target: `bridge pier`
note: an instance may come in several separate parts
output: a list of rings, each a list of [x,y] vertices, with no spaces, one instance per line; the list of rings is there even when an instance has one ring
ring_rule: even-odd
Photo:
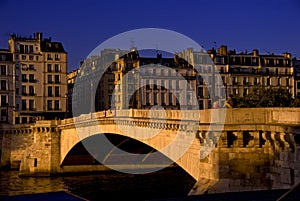
[[[214,163],[218,163],[217,168],[211,170],[218,172],[218,178],[209,179],[208,177],[200,177],[194,187],[190,192],[189,195],[194,195],[208,193],[216,193],[259,190],[282,189],[288,189],[292,188],[294,184],[300,182],[300,159],[299,155],[300,147],[294,140],[294,134],[288,132],[252,131],[235,132],[233,131],[224,131],[221,136],[216,149],[207,158],[215,158]],[[213,156],[218,154],[218,160]]]
[[[60,171],[60,132],[58,129],[58,121],[38,121],[35,125],[31,127],[31,137],[32,142],[30,146],[25,150],[22,156],[20,165],[19,176],[48,176],[59,173]]]

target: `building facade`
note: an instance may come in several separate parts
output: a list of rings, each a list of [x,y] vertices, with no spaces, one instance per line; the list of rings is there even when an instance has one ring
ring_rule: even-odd
[[[78,81],[85,84],[79,84],[80,88],[76,90],[78,94],[72,98],[81,97],[85,97],[84,99],[80,98],[82,102],[73,101],[77,108],[83,105],[86,101],[92,105],[94,104],[94,108],[85,108],[86,110],[78,113],[87,113],[90,111],[97,111],[111,109],[124,109],[128,108],[149,109],[156,105],[160,106],[166,109],[194,109],[196,105],[200,109],[204,109],[211,108],[214,98],[218,97],[221,106],[230,94],[243,97],[248,94],[256,87],[260,86],[268,88],[282,88],[287,89],[294,97],[297,92],[295,88],[297,84],[294,75],[294,66],[291,58],[291,54],[285,52],[281,55],[267,54],[259,54],[259,51],[255,49],[249,53],[244,52],[238,53],[234,50],[227,50],[227,46],[223,45],[216,50],[214,48],[207,51],[202,50],[198,51],[189,48],[181,52],[176,53],[173,57],[163,58],[161,54],[151,57],[147,57],[143,56],[142,51],[138,51],[134,48],[129,51],[123,51],[122,57],[117,51],[110,50],[110,62],[104,65],[102,60],[103,56],[94,56],[86,60],[81,67],[80,78]],[[104,68],[106,69],[99,80],[99,75],[98,70]],[[73,72],[69,77],[74,77]],[[90,94],[92,90],[96,94]],[[182,76],[184,80],[180,79]]]
[[[11,56],[11,58],[7,65],[9,67],[7,72],[11,77],[8,79],[12,80],[7,84],[10,89],[12,98],[8,98],[8,110],[9,123],[15,124],[24,123],[31,123],[37,119],[55,119],[64,118],[66,112],[67,94],[67,53],[64,49],[62,43],[51,41],[51,38],[43,38],[42,33],[36,33],[32,36],[28,37],[22,37],[15,34],[12,34],[8,41],[9,48],[8,52]]]
[[[229,94],[243,97],[253,90],[254,86],[260,86],[270,88],[282,88],[286,89],[295,97],[294,68],[290,52],[281,54],[283,55],[265,54],[259,54],[259,50],[255,49],[250,53],[243,52],[238,53],[234,50],[227,50],[227,46],[223,45],[217,49],[219,50],[211,49],[204,53],[203,51],[193,51],[193,49],[188,49],[178,54],[182,57],[191,62],[191,64],[198,67],[201,76],[198,77],[197,90],[198,101],[201,109],[210,108],[211,104],[211,99],[217,95],[223,103]],[[205,58],[205,54],[209,55],[210,59]],[[219,76],[215,76],[217,72]]]
[[[13,122],[13,118],[15,102],[15,71],[13,67],[13,64],[12,59],[13,61],[12,53],[5,49],[1,49],[0,52],[0,122],[3,123],[11,123]]]

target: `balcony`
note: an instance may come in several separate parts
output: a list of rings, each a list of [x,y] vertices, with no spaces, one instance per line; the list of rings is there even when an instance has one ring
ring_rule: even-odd
[[[229,73],[236,74],[258,74],[260,72],[259,69],[249,68],[230,68],[229,71]]]
[[[26,79],[22,79],[22,82],[28,82],[30,80]]]
[[[37,83],[39,81],[36,79],[29,79],[29,82],[32,83]]]

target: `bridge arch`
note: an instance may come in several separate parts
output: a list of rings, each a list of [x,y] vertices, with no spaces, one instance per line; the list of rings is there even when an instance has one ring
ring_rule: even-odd
[[[174,163],[173,161],[163,154],[151,147],[135,139],[111,133],[100,133],[86,138],[74,145],[63,160],[61,166],[62,167],[76,165],[103,165],[114,166],[114,168],[134,168],[134,164],[141,164],[140,168],[151,169],[154,167],[158,168],[167,167]],[[112,149],[102,149],[99,147],[97,147],[97,142],[103,139],[103,137],[107,138],[115,147],[109,147]],[[86,150],[85,145],[93,146],[93,149]],[[126,154],[122,153],[123,149]]]

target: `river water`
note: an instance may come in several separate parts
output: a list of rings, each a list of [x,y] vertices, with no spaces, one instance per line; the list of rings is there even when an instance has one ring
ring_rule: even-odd
[[[187,195],[195,182],[195,180],[178,166],[173,167],[169,167],[156,172],[145,174],[127,174],[114,171],[106,171],[95,174],[69,175],[50,177],[18,177],[18,171],[0,171],[0,196],[7,195],[11,196],[15,195],[41,193],[49,192],[66,191],[90,200],[99,200],[105,198],[105,200],[146,200],[176,197],[181,197]]]

